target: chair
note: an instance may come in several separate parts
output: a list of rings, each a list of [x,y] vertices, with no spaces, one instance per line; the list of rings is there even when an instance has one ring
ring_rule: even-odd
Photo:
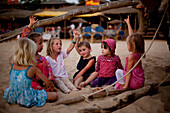
[[[103,42],[104,38],[104,28],[101,26],[97,26],[95,29],[95,31],[91,40],[91,42],[92,44],[95,40],[100,38]]]
[[[119,38],[124,40],[124,36],[125,34],[123,30],[120,30],[119,33]]]
[[[109,35],[105,35],[105,39],[111,38],[117,41],[118,37],[119,37],[119,33],[122,27],[121,23],[118,27],[118,29],[111,34]],[[107,33],[106,32],[106,34],[107,34]]]
[[[92,30],[90,26],[86,26],[83,30],[83,32],[82,32],[80,41],[83,41],[85,37],[87,39],[91,38],[91,40],[93,36],[92,35]]]

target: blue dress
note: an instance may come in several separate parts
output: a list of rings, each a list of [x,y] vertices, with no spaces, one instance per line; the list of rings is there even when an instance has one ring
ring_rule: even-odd
[[[13,69],[13,65],[11,66],[10,75],[10,87],[6,89],[5,89],[4,93],[4,97],[3,98],[9,103],[13,103],[22,105],[27,107],[36,106],[43,106],[46,102],[47,98],[47,94],[45,90],[35,90],[31,87],[32,79],[33,78],[28,77],[27,74],[28,69],[32,66],[30,64],[26,70],[17,70]]]

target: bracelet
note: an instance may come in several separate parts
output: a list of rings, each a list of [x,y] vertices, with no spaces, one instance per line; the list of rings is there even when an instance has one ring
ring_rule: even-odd
[[[72,43],[75,44],[77,44],[75,43],[77,42],[72,40]]]

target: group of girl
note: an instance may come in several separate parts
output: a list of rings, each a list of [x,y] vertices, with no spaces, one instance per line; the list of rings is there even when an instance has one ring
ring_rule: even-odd
[[[74,37],[71,43],[68,48],[62,51],[62,42],[60,38],[53,37],[48,41],[47,50],[47,56],[45,57],[40,55],[39,52],[41,52],[43,48],[43,40],[41,34],[35,32],[31,33],[31,28],[38,20],[34,17],[30,17],[30,24],[23,31],[21,38],[18,42],[13,59],[13,63],[11,63],[10,78],[10,86],[3,89],[4,97],[9,103],[17,103],[27,107],[36,106],[42,106],[48,101],[53,101],[57,100],[57,91],[56,86],[63,92],[67,94],[73,91],[76,91],[89,84],[92,87],[101,87],[105,85],[109,85],[113,83],[127,73],[136,63],[144,52],[144,41],[140,34],[134,33],[130,25],[129,17],[124,21],[127,23],[129,31],[129,35],[127,38],[127,47],[130,52],[132,52],[126,59],[125,69],[123,69],[120,58],[115,53],[116,45],[116,41],[112,39],[107,39],[101,42],[101,49],[102,55],[99,56],[97,60],[96,68],[95,70],[96,57],[91,55],[91,48],[90,44],[86,41],[79,42],[79,34],[77,30],[73,30]],[[115,85],[115,89],[126,89],[128,88],[133,89],[137,89],[142,87],[144,83],[144,73],[141,62],[125,77],[121,80]],[[78,71],[74,74],[73,79],[73,83],[68,79],[68,75],[64,63],[64,59],[69,56],[74,47],[79,55],[81,56],[77,66]]]

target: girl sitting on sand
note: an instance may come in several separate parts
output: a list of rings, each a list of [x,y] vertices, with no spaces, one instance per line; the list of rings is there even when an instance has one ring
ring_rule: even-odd
[[[29,17],[30,22],[28,26],[22,31],[22,34],[21,38],[25,38],[27,37],[35,42],[37,46],[37,51],[35,56],[36,58],[37,63],[36,67],[40,69],[41,71],[48,79],[53,81],[54,83],[55,79],[54,81],[55,76],[53,75],[51,67],[44,56],[42,56],[39,54],[43,49],[43,42],[42,35],[40,33],[34,32],[31,33],[31,29],[32,31],[31,27],[39,20],[36,20],[36,18],[32,16]],[[44,85],[43,81],[42,81],[39,77],[35,76],[34,75],[33,80],[31,85],[33,89],[39,89],[39,90],[43,89]],[[49,88],[48,90],[50,90]]]
[[[85,41],[79,42],[79,37],[78,39],[75,47],[77,52],[81,55],[80,59],[77,65],[77,67],[78,71],[74,74],[73,78],[74,82],[74,84],[77,88],[81,88],[79,86],[81,82],[85,80],[89,77],[91,73],[95,71],[95,67],[96,57],[91,55],[90,53],[91,51],[91,47],[89,43],[90,42]]]
[[[137,62],[143,54],[144,52],[144,41],[143,36],[137,33],[133,33],[133,31],[130,24],[129,17],[128,15],[128,18],[124,20],[127,23],[129,32],[129,37],[128,35],[126,42],[127,40],[127,47],[129,51],[129,52],[133,52],[126,58],[126,63],[125,68],[124,70],[118,69],[116,72],[116,78],[119,79],[129,71]],[[122,79],[116,84],[115,88],[118,89],[129,89],[127,88],[133,89],[137,89],[142,87],[144,83],[144,69],[143,71],[141,60],[140,62],[127,76],[123,79]]]
[[[42,106],[46,103],[46,99],[48,101],[52,101],[57,100],[57,91],[53,83],[44,76],[39,69],[35,67],[36,63],[35,54],[37,50],[37,47],[35,43],[31,40],[27,38],[23,38],[25,39],[19,39],[18,42],[17,46],[15,50],[15,53],[13,58],[14,62],[11,67],[10,74],[10,87],[6,88],[3,89],[4,96],[3,98],[9,103],[13,103],[22,105],[27,107],[36,106]],[[43,89],[44,90],[34,90],[31,86],[32,79],[34,75],[36,75],[46,84],[46,88],[51,88],[52,91],[55,91],[53,92],[47,92]]]
[[[64,50],[66,51],[61,51],[62,49],[62,42],[60,38],[53,37],[48,41],[47,50],[47,54],[46,58],[52,68],[52,71],[56,78],[55,77],[56,84],[63,92],[67,94],[71,92],[72,91],[76,91],[77,89],[71,82],[68,78],[68,76],[64,63],[64,59],[69,56],[69,54],[72,50],[74,47],[76,43],[76,41],[79,35],[76,34],[77,31],[74,32],[74,37],[70,45],[67,49]]]
[[[99,56],[97,60],[96,72],[93,72],[90,76],[86,81],[81,83],[80,86],[83,87],[87,84],[91,82],[91,87],[101,87],[105,85],[109,85],[115,82],[116,80],[116,78],[115,73],[117,69],[123,69],[123,67],[121,63],[121,61],[119,57],[120,56],[115,55],[116,43],[116,41],[112,39],[107,39],[103,41],[102,41],[101,45],[102,55]]]

